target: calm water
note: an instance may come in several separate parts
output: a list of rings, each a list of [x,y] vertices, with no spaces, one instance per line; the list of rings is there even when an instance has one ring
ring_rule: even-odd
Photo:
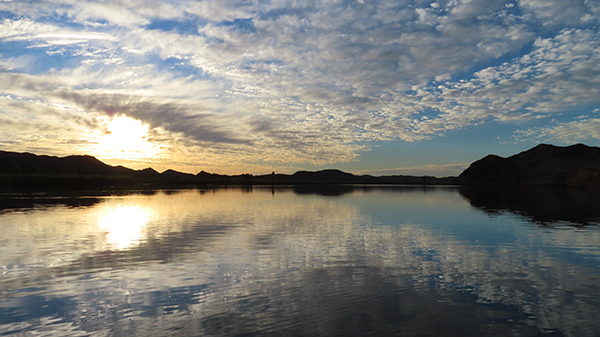
[[[0,196],[0,335],[26,336],[366,336],[600,336],[600,190],[506,190],[484,191],[473,189],[406,187],[346,187],[330,188],[265,188],[165,191],[87,196]]]

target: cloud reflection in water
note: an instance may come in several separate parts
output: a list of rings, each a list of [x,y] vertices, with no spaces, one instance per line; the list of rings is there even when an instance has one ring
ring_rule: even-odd
[[[501,214],[491,216],[473,209],[455,189],[403,189],[361,190],[322,195],[286,190],[212,190],[110,198],[85,210],[60,208],[32,213],[38,217],[53,216],[54,221],[23,235],[20,242],[29,241],[34,250],[42,242],[62,252],[73,246],[70,259],[58,254],[34,261],[24,253],[20,259],[21,266],[32,265],[31,269],[17,273],[14,266],[8,266],[0,287],[0,332],[58,331],[56,323],[44,325],[43,319],[57,319],[73,330],[68,334],[129,336],[166,335],[346,335],[465,336],[596,336],[600,330],[598,301],[600,297],[598,270],[600,233],[594,228],[553,230],[530,225],[523,218]],[[98,232],[83,232],[68,245],[58,232],[75,233],[65,224],[102,219],[89,228]],[[95,239],[94,251],[81,252],[81,241]],[[1,230],[27,224],[23,216]],[[60,213],[65,220],[55,221]],[[18,247],[16,240],[9,250]]]

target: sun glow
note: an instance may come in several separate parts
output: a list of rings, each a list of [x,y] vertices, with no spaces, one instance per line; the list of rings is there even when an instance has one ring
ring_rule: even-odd
[[[98,147],[97,151],[100,156],[117,159],[134,160],[149,158],[161,152],[158,146],[148,141],[148,126],[137,120],[124,116],[113,118],[107,123],[105,133],[98,137],[97,141]]]
[[[109,210],[101,216],[99,225],[102,230],[106,232],[106,239],[109,246],[114,249],[125,249],[134,245],[142,239],[145,233],[146,226],[150,218],[150,212],[142,208],[131,206],[124,206]]]

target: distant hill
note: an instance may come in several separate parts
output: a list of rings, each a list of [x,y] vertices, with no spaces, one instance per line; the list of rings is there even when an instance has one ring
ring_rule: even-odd
[[[487,185],[510,186],[566,186],[589,187],[600,187],[600,148],[578,144],[564,147],[542,144],[531,149],[509,157],[505,158],[494,155],[489,155],[473,163],[463,172],[459,176],[456,182],[462,185]]]
[[[330,183],[347,181],[356,179],[358,177],[353,174],[345,172],[335,169],[328,169],[315,172],[305,171],[299,171],[295,173],[291,176],[292,179],[302,181],[328,182]]]
[[[127,188],[136,186],[151,181],[157,181],[161,178],[160,174],[151,168],[140,170],[135,170],[121,166],[110,166],[91,156],[85,155],[61,157],[12,152],[0,151],[0,188],[12,190],[86,189]]]
[[[151,168],[140,170],[135,170],[121,166],[110,166],[89,155],[60,157],[0,151],[0,187],[12,189],[27,188],[99,188],[145,186],[165,187],[176,185],[280,185],[288,184],[297,185],[305,184],[314,185],[341,184],[453,184],[455,177],[438,178],[429,176],[406,176],[402,175],[388,176],[355,175],[335,169],[330,169],[318,171],[299,171],[291,175],[287,174],[280,174],[254,175],[250,174],[232,175],[215,174],[202,171],[195,175],[176,171],[170,169],[160,173]]]
[[[160,174],[161,179],[162,178],[175,179],[191,179],[195,178],[195,175],[188,173],[184,173],[180,172],[170,169],[168,169]]]
[[[0,187],[12,189],[27,188],[71,188],[88,187],[92,188],[145,186],[164,187],[175,185],[286,185],[369,184],[481,185],[488,186],[567,186],[600,187],[600,148],[580,144],[564,147],[542,144],[531,149],[506,158],[494,155],[489,155],[473,163],[458,177],[444,177],[392,175],[387,176],[356,175],[335,169],[329,169],[317,171],[299,171],[293,174],[241,175],[223,175],[202,171],[195,175],[176,171],[170,169],[160,173],[151,168],[135,170],[121,166],[108,165],[93,157],[87,155],[60,157],[0,151]]]
[[[227,175],[213,174],[202,171],[196,175],[198,182],[204,182],[218,184],[229,184],[236,183],[241,184],[270,185],[295,184],[293,185],[307,184],[311,185],[318,184],[424,184],[450,184],[454,182],[455,177],[438,178],[429,176],[406,176],[402,175],[390,176],[355,175],[351,173],[345,172],[335,169],[327,169],[318,171],[299,171],[293,174],[278,174],[256,175],[246,174],[229,176]]]
[[[108,176],[125,176],[147,178],[158,176],[159,173],[150,168],[138,171],[121,166],[111,166],[104,163],[94,157],[86,155],[78,155],[63,157],[41,155],[37,155],[29,153],[18,153],[14,152],[0,151],[0,174],[35,175],[85,175]]]

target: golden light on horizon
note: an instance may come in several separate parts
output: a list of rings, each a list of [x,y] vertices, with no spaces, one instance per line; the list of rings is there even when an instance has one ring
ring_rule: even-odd
[[[150,211],[136,206],[124,206],[111,209],[101,215],[99,223],[100,229],[106,233],[106,240],[110,249],[125,249],[134,245],[143,238],[147,224],[150,219]]]
[[[111,119],[106,126],[106,132],[98,137],[96,141],[97,143],[95,151],[99,157],[105,158],[129,160],[137,160],[150,158],[156,155],[160,152],[159,146],[148,141],[148,135],[149,127],[138,120],[124,116],[119,116]]]

